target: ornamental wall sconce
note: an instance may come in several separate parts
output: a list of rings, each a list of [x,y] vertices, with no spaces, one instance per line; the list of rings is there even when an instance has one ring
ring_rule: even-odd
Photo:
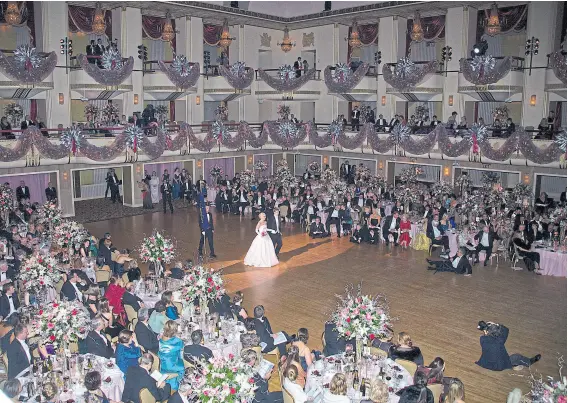
[[[381,98],[381,105],[384,106],[386,105],[386,96],[383,95]]]
[[[134,94],[133,101],[134,105],[138,105],[139,103],[139,96],[138,94]]]
[[[454,98],[453,95],[449,95],[448,100],[448,104],[449,106],[453,106],[454,102]]]
[[[201,101],[201,97],[200,96],[196,96],[195,103],[196,101],[196,105],[200,105]]]
[[[378,164],[378,169],[381,170],[385,167],[384,166],[383,161],[379,161]]]
[[[248,156],[248,162],[249,166],[251,164],[253,164],[253,156]]]
[[[529,184],[530,182],[530,176],[527,172],[523,177],[523,181],[525,184]]]
[[[449,166],[445,166],[443,170],[443,174],[445,177],[449,177],[450,175],[450,168]]]
[[[141,167],[142,166],[138,165],[136,167],[136,173],[139,174],[141,173]]]
[[[202,167],[202,160],[198,160],[197,163],[197,167],[200,168]]]
[[[68,172],[64,171],[63,174],[63,180],[66,181],[68,180]]]
[[[532,94],[534,95],[531,95],[530,100],[530,106],[536,106],[537,100],[537,99],[536,95]]]
[[[323,159],[323,164],[327,165],[329,160],[327,156],[324,156]]]
[[[64,103],[64,95],[63,93],[59,93],[58,96],[58,101],[60,105],[63,105]]]

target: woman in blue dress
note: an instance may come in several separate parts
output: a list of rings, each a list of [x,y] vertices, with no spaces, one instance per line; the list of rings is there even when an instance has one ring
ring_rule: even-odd
[[[160,372],[163,373],[176,373],[179,375],[175,378],[166,380],[166,382],[170,384],[172,391],[177,391],[179,387],[179,383],[183,379],[184,373],[184,366],[182,356],[184,345],[183,341],[178,337],[176,336],[178,331],[178,324],[172,320],[170,320],[164,325],[162,337],[159,342],[159,349],[158,354],[161,363]]]
[[[161,301],[165,304],[166,308],[166,315],[169,319],[174,320],[180,319],[179,318],[179,313],[177,308],[173,303],[173,295],[172,291],[166,291],[162,294],[161,299]]]
[[[141,350],[135,341],[132,340],[133,333],[129,330],[125,329],[119,333],[118,340],[119,343],[116,348],[115,356],[117,365],[125,376],[129,367],[134,366],[138,364],[138,360],[141,356]]]

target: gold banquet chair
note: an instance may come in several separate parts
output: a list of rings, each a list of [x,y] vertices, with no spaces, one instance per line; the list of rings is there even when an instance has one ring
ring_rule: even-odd
[[[443,385],[441,384],[431,384],[433,385],[428,385],[427,387],[432,393],[434,397],[434,402],[439,402],[440,400],[440,396],[442,395],[443,391]]]
[[[396,359],[395,362],[399,365],[406,369],[409,373],[411,377],[414,377],[414,375],[417,369],[417,365],[414,362],[406,360],[400,359]]]
[[[154,397],[151,393],[147,388],[144,388],[140,390],[139,394],[139,398],[141,403],[156,403],[156,401]]]

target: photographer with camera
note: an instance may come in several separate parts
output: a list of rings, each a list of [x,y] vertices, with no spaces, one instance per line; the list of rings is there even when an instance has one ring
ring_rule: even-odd
[[[524,367],[528,367],[541,359],[540,353],[531,358],[518,354],[509,355],[505,347],[509,332],[509,329],[503,325],[490,322],[479,321],[477,328],[484,333],[480,338],[480,343],[482,351],[480,359],[475,363],[484,368],[495,371],[500,371],[509,369],[520,370]]]

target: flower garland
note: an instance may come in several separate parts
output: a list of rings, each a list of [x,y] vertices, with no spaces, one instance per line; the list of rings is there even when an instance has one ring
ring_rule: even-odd
[[[321,167],[320,163],[316,161],[313,161],[308,164],[308,170],[312,173],[320,173],[321,171]]]
[[[10,212],[14,207],[14,201],[13,190],[9,186],[2,184],[0,187],[0,212]],[[8,223],[4,223],[5,225]]]
[[[397,146],[401,146],[410,136],[413,130],[404,123],[400,123],[395,126],[391,131],[389,135],[388,139],[392,142]]]
[[[259,160],[254,163],[253,168],[255,170],[260,171],[262,172],[267,170],[268,169],[268,165],[265,161],[261,160]]]
[[[10,103],[5,106],[4,111],[5,115],[12,124],[13,125],[15,125],[21,121],[23,117],[23,110],[22,106],[16,103]]]
[[[281,120],[287,120],[291,112],[290,108],[288,105],[280,104],[277,108],[277,113]]]
[[[284,121],[279,124],[278,129],[278,134],[282,137],[287,141],[293,142],[293,141],[296,137],[298,133],[298,130],[297,125],[289,121]]]
[[[214,165],[210,170],[209,172],[210,176],[214,179],[215,183],[219,177],[223,176],[223,170],[220,166],[216,165]]]
[[[50,201],[46,201],[43,205],[36,210],[38,214],[38,223],[42,224],[46,224],[50,223],[53,225],[59,225],[61,221],[62,215],[62,211],[58,206],[56,202]]]
[[[339,300],[335,311],[332,316],[334,323],[339,334],[349,339],[353,338],[374,340],[376,338],[385,338],[390,334],[391,320],[388,311],[388,305],[385,298],[380,295],[373,297],[362,293],[361,285],[359,283],[356,292],[352,286],[347,286],[345,290],[345,295],[335,295]]]
[[[175,251],[174,244],[171,239],[164,237],[159,231],[155,230],[152,236],[144,238],[139,248],[139,253],[140,259],[144,262],[161,263],[170,263],[175,258]]]
[[[335,73],[333,77],[333,81],[337,83],[343,83],[349,79],[353,74],[353,73],[351,69],[347,64],[343,63],[338,63],[335,67]]]
[[[89,237],[87,230],[81,224],[71,220],[65,220],[56,225],[53,232],[52,238],[58,246],[63,248],[65,247],[69,248],[79,244]]]
[[[168,115],[169,111],[168,107],[164,105],[158,105],[155,110],[155,113],[158,117],[158,121],[162,122],[165,121]]]
[[[287,64],[286,65],[280,66],[278,70],[278,76],[281,81],[287,81],[296,78],[296,72],[292,66]]]
[[[92,104],[87,104],[84,109],[84,111],[85,117],[87,121],[92,123],[92,122],[96,121],[99,114],[99,109],[96,105]]]
[[[103,119],[104,122],[110,122],[116,119],[118,119],[119,111],[118,107],[113,103],[108,102],[104,107],[103,107],[101,112]]]
[[[230,138],[229,130],[228,129],[221,120],[217,120],[213,122],[212,127],[212,132],[213,136],[217,142],[219,144],[224,143],[222,142]]]
[[[191,384],[192,396],[198,397],[200,402],[205,403],[238,403],[249,402],[254,399],[255,392],[254,372],[253,368],[244,363],[240,360],[235,358],[232,353],[228,358],[212,358],[207,362],[202,362],[197,366],[195,371],[191,372],[187,380]]]
[[[126,136],[126,145],[133,150],[134,153],[136,153],[141,142],[144,136],[144,132],[137,126],[128,126],[124,132]]]
[[[236,77],[241,78],[246,74],[246,65],[244,62],[238,61],[228,67],[232,75]]]
[[[22,264],[19,275],[19,279],[26,290],[37,291],[44,287],[54,287],[61,280],[61,272],[56,268],[57,262],[51,256],[31,256],[23,261]]]
[[[79,301],[70,301],[72,302],[51,303],[39,309],[32,321],[32,327],[40,337],[44,343],[57,347],[70,342],[76,342],[80,339],[85,339],[90,329],[89,325],[90,317],[85,307]]]
[[[114,48],[109,48],[103,52],[101,59],[102,67],[106,70],[120,70],[123,66],[122,56],[118,50]]]
[[[191,66],[186,56],[184,55],[178,55],[176,54],[171,64],[171,69],[176,72],[182,77],[186,77],[190,74]]]
[[[73,127],[66,129],[62,134],[60,138],[60,143],[67,149],[75,156],[78,152],[85,137],[82,132],[79,128],[73,126]]]
[[[14,52],[14,60],[22,67],[28,72],[35,68],[39,67],[41,63],[41,58],[37,52],[36,53],[36,48],[29,45],[22,45],[18,46]]]
[[[194,266],[184,278],[183,284],[179,290],[181,294],[181,298],[187,302],[192,302],[196,299],[202,301],[218,300],[225,293],[224,282],[221,269],[217,271],[201,266]]]
[[[338,119],[332,121],[327,130],[328,135],[331,136],[332,140],[332,144],[334,145],[336,144],[339,137],[342,134],[343,130],[343,122]]]
[[[556,135],[554,141],[563,153],[566,153],[567,147],[567,134],[565,130],[562,131]]]

